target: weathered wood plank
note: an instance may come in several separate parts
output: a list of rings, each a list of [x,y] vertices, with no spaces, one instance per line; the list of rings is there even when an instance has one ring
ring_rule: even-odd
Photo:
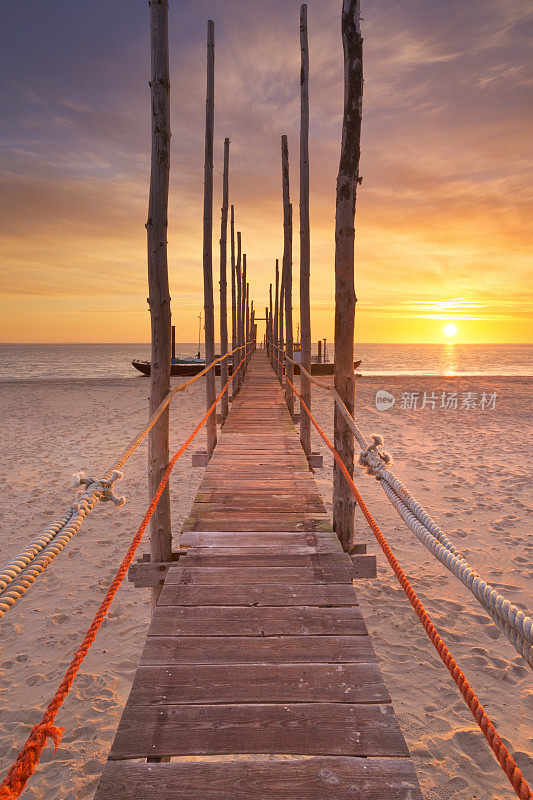
[[[208,532],[183,532],[180,542],[183,547],[193,547],[218,548],[223,547],[227,548],[247,546],[266,547],[289,547],[301,545],[315,547],[318,551],[320,547],[330,547],[332,551],[342,553],[339,541],[332,531],[313,532],[309,531],[298,532],[272,531],[255,532],[247,531],[237,532],[217,531],[213,530]]]
[[[328,703],[302,704],[280,704],[128,706],[123,714],[109,756],[111,760],[131,758],[232,753],[276,753],[371,756],[408,756],[408,751],[390,705],[342,704]]]
[[[359,607],[322,608],[316,607],[253,607],[215,606],[198,608],[187,606],[158,606],[151,622],[148,635],[177,636],[259,636],[282,635],[359,635],[368,633]]]
[[[387,758],[328,757],[292,758],[270,756],[267,760],[246,760],[238,757],[217,761],[173,762],[169,763],[107,762],[94,800],[97,800],[143,800],[158,798],[168,800],[264,800],[269,797],[273,800],[423,800],[413,765],[407,759]]]
[[[203,636],[149,636],[140,659],[140,666],[183,664],[243,664],[266,663],[274,664],[293,663],[346,663],[371,662],[377,660],[368,635],[352,636],[308,636],[219,636],[215,637]]]
[[[183,531],[219,531],[248,532],[252,530],[259,532],[266,532],[275,530],[290,531],[330,531],[332,527],[327,516],[320,517],[316,515],[301,513],[289,513],[268,515],[264,512],[255,514],[251,513],[247,516],[242,515],[204,514],[199,518],[191,516],[186,520],[183,526]]]
[[[276,584],[280,585],[291,584],[318,584],[327,582],[339,584],[344,583],[351,584],[351,570],[342,565],[330,566],[315,565],[288,567],[283,566],[275,567],[266,566],[248,567],[211,567],[205,563],[200,566],[191,567],[187,566],[172,566],[168,571],[166,585],[178,584],[197,585],[233,586],[237,585]]]
[[[355,592],[350,584],[287,585],[283,586],[272,584],[268,585],[216,587],[204,586],[165,585],[159,601],[160,605],[180,605],[201,606],[224,605],[251,606],[350,606],[358,604]]]
[[[387,703],[391,700],[379,672],[378,665],[374,662],[327,664],[262,664],[139,666],[128,701],[128,705],[187,704],[225,703],[225,704],[270,702],[275,703],[303,702],[312,703],[330,702],[345,703]]]
[[[348,555],[344,553],[316,553],[313,548],[296,547],[281,552],[275,548],[269,548],[267,552],[261,552],[262,548],[249,548],[245,551],[234,549],[228,553],[224,551],[214,551],[207,556],[204,550],[198,548],[190,549],[185,557],[181,559],[182,565],[187,568],[208,566],[209,568],[218,567],[309,567],[314,565],[324,567],[341,566],[347,568],[352,575],[353,564]]]

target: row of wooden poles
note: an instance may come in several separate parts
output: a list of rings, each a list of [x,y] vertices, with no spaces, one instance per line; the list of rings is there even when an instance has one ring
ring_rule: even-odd
[[[171,320],[167,251],[168,205],[170,162],[170,86],[168,32],[168,0],[150,2],[152,142],[149,206],[147,225],[149,296],[152,341],[149,413],[153,413],[170,390]],[[335,385],[350,413],[354,410],[355,381],[353,363],[355,299],[354,282],[354,228],[356,192],[359,176],[362,82],[362,40],[359,27],[359,0],[342,0],[342,35],[344,51],[344,114],[340,163],[337,184],[335,246]],[[300,166],[300,294],[301,364],[311,371],[309,175],[309,61],[306,4],[300,10],[301,87]],[[206,365],[215,360],[215,329],[213,291],[213,150],[214,124],[214,21],[207,21],[207,73],[204,184],[203,255],[205,347]],[[292,252],[293,222],[290,198],[288,141],[285,134],[281,139],[284,244],[281,281],[276,261],[276,337],[269,337],[293,359],[292,284]],[[237,250],[235,246],[235,214],[231,205],[232,333],[233,364],[239,364],[246,352],[246,342],[256,342],[257,326],[247,278],[246,254],[242,252],[241,232],[237,232]],[[228,353],[227,304],[227,237],[229,190],[229,138],[224,141],[223,191],[220,246],[220,333],[221,355]],[[353,549],[355,502],[339,468],[334,468],[333,525],[346,551]],[[166,487],[151,522],[150,560],[161,562],[172,561],[172,541],[169,491]],[[151,432],[149,442],[149,486],[151,496],[155,493],[169,461],[169,413],[167,409]],[[335,411],[335,445],[349,471],[353,475],[354,449],[353,435],[340,414]],[[305,454],[311,454],[309,417],[303,412],[300,416],[300,437]],[[207,455],[209,459],[217,442],[216,416],[212,414],[207,424]],[[216,398],[214,368],[206,376],[206,404],[210,408]],[[304,403],[311,409],[311,383],[302,372],[299,384]],[[233,380],[233,395],[240,391],[246,363]],[[221,401],[221,421],[228,415],[229,396],[226,392]],[[294,415],[294,395],[287,383],[286,397],[290,413]],[[221,361],[222,385],[228,378],[228,359]],[[286,361],[287,377],[293,382],[293,365]],[[153,600],[157,600],[159,589],[153,590]]]
[[[355,205],[357,185],[361,182],[359,175],[360,141],[363,79],[362,74],[362,38],[360,32],[358,0],[344,0],[342,11],[342,35],[344,54],[344,112],[340,163],[337,181],[335,242],[335,301],[334,384],[348,410],[353,416],[355,399],[354,346],[355,295],[354,276]],[[269,288],[269,306],[265,308],[266,326],[266,342],[271,362],[279,380],[283,380],[282,360],[286,371],[285,396],[289,410],[294,419],[294,394],[290,385],[294,383],[292,301],[292,261],[293,217],[290,196],[288,139],[284,134],[281,140],[284,245],[280,283],[279,261],[276,260],[273,303],[273,283]],[[309,161],[309,59],[307,21],[307,6],[303,4],[300,10],[301,90],[300,139],[300,296],[301,366],[311,373],[310,272]],[[355,528],[355,499],[339,467],[334,462],[333,526],[345,550],[353,551]],[[353,434],[335,405],[334,430],[334,444],[351,476],[354,469],[354,441]],[[299,417],[301,446],[309,459],[311,455],[311,424],[309,416],[302,408]],[[304,404],[311,410],[311,380],[300,370],[300,393]]]

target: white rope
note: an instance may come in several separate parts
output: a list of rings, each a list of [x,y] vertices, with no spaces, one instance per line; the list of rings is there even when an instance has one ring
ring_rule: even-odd
[[[446,534],[440,528],[428,513],[391,471],[387,467],[393,461],[389,453],[377,449],[383,445],[383,438],[378,435],[372,435],[373,443],[369,445],[335,388],[316,380],[300,364],[300,368],[316,385],[331,392],[339,410],[350,428],[362,451],[359,461],[369,474],[374,475],[381,485],[392,504],[406,523],[428,550],[454,575],[467,587],[528,663],[533,667],[533,618],[524,612],[498,592],[473,569]],[[295,364],[285,353],[285,358]]]

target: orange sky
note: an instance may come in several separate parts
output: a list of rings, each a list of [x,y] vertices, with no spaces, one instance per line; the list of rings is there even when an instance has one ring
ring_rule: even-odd
[[[528,278],[532,202],[528,166],[527,74],[523,28],[529,5],[521,0],[451,2],[444,8],[426,0],[377,0],[364,6],[365,85],[361,175],[356,226],[356,340],[370,342],[408,341],[442,342],[445,323],[456,322],[458,342],[522,342],[531,340],[531,290]],[[62,21],[61,48],[52,10],[35,0],[8,10],[3,32],[2,101],[8,114],[2,125],[0,211],[0,342],[148,341],[145,228],[149,171],[148,25],[146,4],[136,4],[127,17],[101,0],[76,8]],[[282,258],[280,134],[288,133],[291,162],[291,195],[294,206],[295,302],[298,295],[298,248],[299,2],[275,0],[267,5],[233,0],[171,2],[172,144],[169,256],[173,318],[179,341],[195,341],[202,300],[202,212],[205,21],[211,15],[216,23],[216,108],[214,268],[217,283],[223,137],[231,137],[230,193],[247,256],[252,295],[262,313],[276,257]],[[311,138],[312,339],[333,338],[334,234],[335,192],[342,114],[342,57],[338,0],[309,0]]]

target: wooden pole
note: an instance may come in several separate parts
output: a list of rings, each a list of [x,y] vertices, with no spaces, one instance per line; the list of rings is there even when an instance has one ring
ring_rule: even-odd
[[[150,5],[152,143],[148,217],[146,225],[148,266],[149,302],[151,321],[151,364],[149,414],[153,413],[170,390],[171,322],[167,253],[168,203],[170,161],[170,91],[168,33],[168,0]],[[149,448],[148,465],[150,498],[154,495],[168,465],[169,455],[169,413],[167,408],[153,428],[149,436]],[[167,483],[151,520],[150,555],[152,561],[172,561],[172,542],[169,487]],[[152,588],[152,611],[157,603],[161,588]]]
[[[171,351],[171,355],[172,359],[175,359],[175,351],[176,353],[175,346],[176,342],[175,341],[175,327],[173,324],[171,328],[172,336]]]
[[[235,272],[236,268],[235,259],[235,235],[234,212],[234,206],[232,203],[231,208],[231,221],[230,225],[231,231],[231,266],[232,288],[232,350],[235,350],[237,343],[237,332],[236,309],[236,281]],[[235,364],[236,354],[234,354],[233,359]]]
[[[278,365],[280,373],[279,379],[282,386],[284,377],[283,372],[284,350],[284,281],[282,275],[280,290],[279,322],[279,332],[278,336],[279,340],[279,348],[280,348],[278,357],[282,363]]]
[[[321,340],[318,340],[318,351],[317,362],[320,363],[322,362],[322,344]]]
[[[241,320],[242,331],[241,335],[242,339],[242,346],[240,360],[244,358],[246,347],[246,333],[245,329],[246,307],[246,294],[247,272],[247,257],[244,252],[242,259],[242,297]],[[241,385],[243,380],[246,367],[244,363],[241,368],[241,372],[239,380]]]
[[[290,201],[289,172],[289,158],[287,136],[281,136],[282,166],[283,209],[284,223],[283,284],[284,282],[285,310],[286,351],[289,358],[293,358],[292,296],[292,205]],[[286,402],[292,418],[294,415],[294,393],[287,382],[285,389]],[[292,384],[294,381],[294,373],[292,364],[287,361],[286,370],[287,376]]]
[[[309,98],[308,94],[309,64],[307,24],[307,4],[302,4],[300,10],[301,79],[301,114],[300,137],[300,314],[301,336],[301,364],[309,373],[311,370],[311,333],[310,310],[310,232],[309,209]],[[305,413],[300,414],[300,442],[305,453],[309,457],[311,453],[311,424],[309,416]],[[300,392],[307,407],[311,410],[311,382],[302,371],[300,377]]]
[[[354,413],[355,394],[354,355],[354,324],[356,299],[354,287],[354,250],[356,191],[359,178],[359,169],[363,82],[362,63],[362,39],[360,31],[360,0],[344,0],[342,11],[342,35],[344,54],[344,112],[341,151],[337,185],[336,210],[335,283],[335,337],[334,352],[335,372],[334,385],[350,414]],[[355,527],[355,500],[344,477],[335,462],[333,496],[333,526],[345,551],[353,551]],[[354,442],[352,433],[335,405],[334,430],[334,444],[350,474],[353,475],[354,457]]]
[[[275,277],[275,295],[274,314],[273,337],[273,342],[275,346],[274,351],[275,356],[280,360],[280,355],[277,347],[279,347],[279,260],[276,258]],[[274,360],[274,368],[279,380],[280,375],[279,362]]]
[[[267,305],[265,308],[265,341],[267,352],[268,357],[270,357],[270,346],[269,323],[269,310]]]
[[[245,341],[248,343],[250,339],[250,311],[249,288],[249,282],[246,285],[246,334]],[[246,366],[248,365],[249,359],[250,350],[248,345],[248,349],[246,351]]]
[[[228,211],[229,177],[229,147],[230,141],[227,137],[224,142],[223,192],[223,198],[221,216],[220,261],[220,329],[221,357],[228,352],[227,304],[227,279],[226,275],[227,255],[227,233]],[[223,425],[228,415],[228,390],[226,390],[221,399],[221,421]],[[221,386],[225,385],[228,379],[228,361],[226,357],[221,363]]]
[[[235,355],[235,365],[240,364],[240,349],[242,344],[241,333],[241,313],[242,303],[241,299],[242,287],[241,260],[242,256],[241,247],[241,232],[237,231],[237,250],[236,273],[237,303],[236,317],[237,335],[237,343],[236,345],[239,349]],[[233,382],[233,392],[234,396],[238,394],[239,388],[240,371],[238,371]]]
[[[213,196],[213,146],[214,124],[214,22],[209,19],[207,27],[207,79],[206,102],[205,152],[204,173],[204,210],[203,233],[203,266],[204,288],[204,321],[206,366],[214,360],[215,354],[213,286],[212,261]],[[212,413],[207,422],[207,455],[209,459],[215,447],[217,438],[216,427],[216,414]],[[209,409],[216,398],[215,369],[208,371],[206,378],[206,404]]]
[[[273,307],[273,286],[270,282],[269,293],[269,315],[270,325],[269,330],[271,347],[270,354],[270,358],[271,364],[274,368],[275,361],[273,356],[274,352],[273,344],[274,340]]]

